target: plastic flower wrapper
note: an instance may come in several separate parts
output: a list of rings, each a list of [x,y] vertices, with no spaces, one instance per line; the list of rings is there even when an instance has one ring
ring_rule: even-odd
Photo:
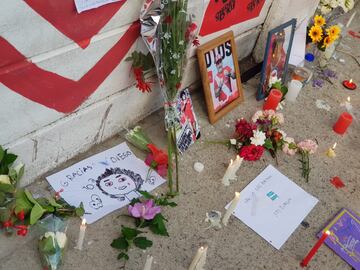
[[[42,265],[43,269],[52,270],[59,270],[64,260],[64,256],[67,244],[67,235],[66,237],[67,222],[60,218],[53,215],[50,215],[45,218],[39,221],[37,227],[40,235],[38,245],[39,252]]]
[[[150,152],[150,150],[148,147],[149,144],[152,144],[151,140],[148,137],[144,132],[140,126],[137,126],[133,129],[128,131],[125,136],[126,140],[141,150],[146,152]]]
[[[149,51],[153,57],[162,93],[164,98],[165,118],[165,127],[167,131],[168,151],[168,177],[169,195],[175,195],[173,188],[173,171],[172,160],[175,159],[176,181],[176,192],[179,192],[178,173],[178,155],[176,143],[176,130],[180,125],[180,121],[177,109],[178,90],[180,90],[187,58],[187,50],[193,44],[197,44],[195,32],[197,31],[197,25],[192,21],[193,17],[188,14],[188,0],[168,1],[170,0],[145,0],[140,15],[141,31],[141,35]]]

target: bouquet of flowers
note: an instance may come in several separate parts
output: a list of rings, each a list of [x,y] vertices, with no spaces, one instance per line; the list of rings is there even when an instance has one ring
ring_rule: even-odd
[[[147,158],[146,156],[145,163],[150,167],[149,174],[151,169],[154,169],[160,176],[165,177],[167,173],[168,169],[168,157],[166,153],[159,149],[155,146],[144,132],[140,126],[136,126],[135,128],[127,132],[125,136],[126,140],[128,141],[141,150],[148,153]]]
[[[251,123],[244,119],[240,119],[236,122],[234,137],[224,143],[231,148],[234,148],[244,160],[251,161],[256,161],[261,158],[265,150],[268,150],[275,159],[277,150],[282,148],[283,142],[286,135],[278,126],[285,122],[283,115],[272,110],[267,110],[263,111],[257,111],[252,118]]]
[[[308,34],[314,44],[316,44],[318,49],[321,51],[326,51],[324,50],[340,37],[341,29],[338,25],[334,25],[327,27],[325,18],[320,15],[316,15],[313,20],[313,24],[310,27]]]
[[[67,225],[65,221],[58,217],[51,215],[45,218],[38,223],[38,227],[41,233],[38,244],[38,248],[43,269],[52,270],[56,270],[60,269],[64,259],[64,255],[67,244],[67,240],[66,231]]]
[[[47,198],[41,197],[35,199],[31,193],[31,192],[26,189],[16,188],[24,172],[24,165],[20,164],[16,166],[13,165],[17,158],[16,154],[9,153],[0,146],[0,227],[4,232],[5,234],[10,235],[16,231],[17,235],[26,236],[30,225],[34,225],[42,218],[49,214],[55,214],[59,216],[81,216],[85,213],[82,204],[77,208],[71,206],[59,198],[58,194],[53,198]]]
[[[145,0],[140,14],[141,30],[141,35],[147,47],[153,58],[164,99],[165,117],[165,126],[167,131],[168,151],[168,177],[169,195],[174,195],[179,191],[178,170],[178,152],[176,144],[176,128],[180,125],[180,121],[176,106],[177,106],[178,92],[180,88],[187,57],[186,56],[187,50],[194,40],[197,45],[195,33],[197,25],[191,21],[191,17],[187,12],[188,4],[187,0],[170,1],[158,0]],[[173,172],[175,168],[176,174],[176,191],[174,193]],[[175,167],[174,169],[172,161],[174,157],[175,161]]]
[[[342,8],[343,11],[347,13],[349,11],[354,7],[355,1],[353,0],[321,0],[319,6],[320,12],[325,15],[328,14],[334,9],[338,8],[338,7]]]

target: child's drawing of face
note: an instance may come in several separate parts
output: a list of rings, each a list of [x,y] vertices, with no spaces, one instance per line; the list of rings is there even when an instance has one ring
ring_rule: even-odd
[[[100,187],[102,190],[110,195],[124,195],[129,193],[132,191],[136,190],[136,185],[132,178],[124,174],[113,174],[103,179],[99,182]]]

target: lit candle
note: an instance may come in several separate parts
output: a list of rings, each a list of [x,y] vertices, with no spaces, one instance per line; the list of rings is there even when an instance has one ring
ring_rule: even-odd
[[[336,156],[336,155],[335,151],[334,151],[337,145],[336,141],[331,149],[330,147],[326,153],[327,156],[331,158],[337,157]]]
[[[222,221],[225,226],[227,226],[228,222],[229,219],[232,214],[236,208],[238,203],[240,199],[240,194],[239,192],[235,192],[235,196],[226,212],[224,216]]]
[[[350,90],[354,90],[358,87],[357,86],[353,81],[352,79],[348,80],[344,80],[343,82],[343,86],[348,89]]]
[[[276,89],[272,89],[269,94],[268,97],[263,106],[263,110],[276,110],[277,107],[281,100],[282,96],[282,94],[280,90]]]
[[[333,127],[333,130],[337,133],[341,135],[343,135],[351,124],[353,119],[351,115],[347,112],[345,112],[341,114],[338,120]]]
[[[82,250],[83,246],[84,239],[85,235],[86,227],[86,219],[82,219],[82,221],[80,227],[79,235],[76,247],[74,248],[81,250]]]
[[[151,270],[153,259],[153,257],[149,255],[147,255],[147,257],[144,268],[143,270]]]
[[[226,186],[229,186],[230,184],[230,180],[234,181],[235,180],[237,179],[236,173],[240,167],[242,163],[243,160],[238,154],[234,162],[231,158],[231,160],[230,163],[222,179],[222,183]]]
[[[329,235],[330,235],[330,231],[325,231],[327,232],[323,233],[321,237],[315,245],[310,251],[306,257],[305,257],[301,263],[300,262],[301,267],[306,267],[312,258],[316,253],[321,246]]]
[[[288,85],[288,92],[285,97],[285,99],[291,102],[295,102],[298,95],[303,86],[303,84],[298,80],[291,80]]]
[[[208,247],[203,247],[203,246],[199,248],[188,270],[201,270],[203,269],[206,262],[206,258],[207,252]]]

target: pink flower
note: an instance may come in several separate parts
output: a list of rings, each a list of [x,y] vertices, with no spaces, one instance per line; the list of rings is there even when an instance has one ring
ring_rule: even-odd
[[[302,141],[297,144],[298,147],[301,151],[306,152],[310,154],[314,154],[316,151],[318,147],[317,143],[311,140],[307,139],[307,140]]]
[[[248,161],[256,161],[260,159],[264,152],[264,147],[260,146],[250,145],[246,145],[248,146],[243,146],[240,150],[239,154],[240,156],[241,157]]]
[[[155,216],[161,212],[161,208],[159,206],[155,206],[155,204],[153,200],[148,200],[143,203],[135,203],[134,206],[131,206],[131,204],[128,208],[128,211],[130,215],[136,218],[141,218],[146,220],[150,220],[154,219]]]
[[[284,122],[284,117],[282,113],[275,113],[275,118],[276,116],[277,121],[279,124],[283,124]]]
[[[283,148],[282,149],[284,153],[292,156],[293,154],[294,156],[297,151],[298,150],[295,143],[295,141],[294,139],[290,137],[286,137],[284,140]],[[295,146],[296,148],[294,148]]]

